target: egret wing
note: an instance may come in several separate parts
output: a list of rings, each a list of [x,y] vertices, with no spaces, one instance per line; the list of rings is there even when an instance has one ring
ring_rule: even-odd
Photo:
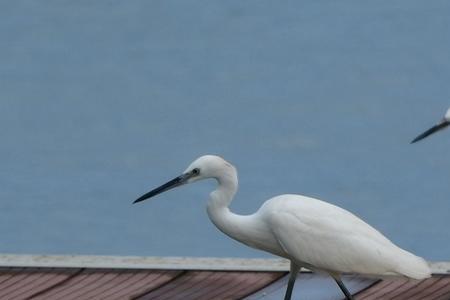
[[[272,199],[263,210],[275,237],[288,256],[301,264],[319,269],[338,272],[355,272],[365,274],[396,274],[396,257],[402,250],[396,246],[375,229],[354,215],[347,211],[331,204],[316,199],[295,195],[284,195]]]

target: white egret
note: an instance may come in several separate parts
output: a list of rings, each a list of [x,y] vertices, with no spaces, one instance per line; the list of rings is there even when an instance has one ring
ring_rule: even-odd
[[[440,122],[436,125],[432,127],[415,138],[411,143],[414,143],[423,139],[434,133],[443,129],[450,125],[450,107]]]
[[[205,155],[194,161],[181,175],[138,198],[134,203],[139,202],[178,186],[204,179],[213,178],[219,184],[211,194],[207,206],[207,212],[211,221],[225,234],[251,247],[269,252],[290,260],[290,276],[284,300],[290,299],[297,274],[302,267],[317,271],[324,271],[332,276],[348,300],[354,299],[339,277],[341,273],[355,273],[374,276],[403,276],[418,279],[422,279],[430,276],[430,268],[424,260],[398,247],[372,227],[351,213],[337,206],[309,197],[289,194],[277,196],[266,201],[256,213],[249,215],[240,215],[230,212],[229,206],[238,188],[237,173],[235,167],[220,157],[212,155]]]

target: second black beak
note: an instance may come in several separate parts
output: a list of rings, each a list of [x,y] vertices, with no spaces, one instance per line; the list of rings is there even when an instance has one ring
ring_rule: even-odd
[[[450,123],[449,121],[445,120],[442,121],[442,122],[432,127],[418,136],[413,140],[411,141],[411,145],[412,144],[421,140],[436,132],[441,130],[447,127]]]

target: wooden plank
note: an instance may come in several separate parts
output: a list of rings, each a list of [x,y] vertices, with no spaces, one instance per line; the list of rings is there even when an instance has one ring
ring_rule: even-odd
[[[10,269],[0,268],[0,299],[13,299],[17,300],[22,299],[26,299],[35,294],[55,286],[62,282],[77,272],[77,269],[60,269],[56,270],[48,269],[36,269],[32,268],[26,269]]]
[[[159,299],[158,300],[172,299],[176,300],[181,299],[187,300],[192,299],[206,300],[211,299],[240,299],[262,288],[284,274],[277,272],[237,272],[203,271],[190,271],[181,276],[158,289],[135,298],[139,300]]]
[[[88,269],[62,284],[36,297],[33,297],[33,300],[43,300],[62,299],[69,300],[92,299],[126,299],[137,293],[146,291],[149,289],[156,288],[171,280],[178,275],[181,271],[157,270],[132,270],[126,271],[122,270],[100,269]],[[112,289],[115,293],[111,294]]]
[[[436,275],[430,278],[422,280],[404,279],[386,279],[379,283],[372,286],[355,296],[356,300],[378,300],[385,299],[408,300],[415,300],[424,299],[431,300],[450,299],[450,276]]]

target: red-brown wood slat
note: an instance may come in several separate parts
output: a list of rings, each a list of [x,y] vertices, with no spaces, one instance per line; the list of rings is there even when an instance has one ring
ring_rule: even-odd
[[[361,292],[355,297],[358,300],[417,300],[421,299],[434,300],[446,300],[450,299],[450,276],[438,275],[434,275],[433,277],[419,281],[410,279],[385,279]]]
[[[177,299],[189,300],[194,299],[204,300],[211,299],[239,299],[256,292],[276,281],[286,274],[285,272],[229,271],[200,271],[137,269],[91,269],[69,268],[0,268],[0,300],[52,300],[56,299],[73,300],[100,300],[104,299],[113,300],[131,299],[140,300],[156,299],[160,300]],[[422,281],[403,279],[385,279],[367,288],[356,295],[356,300],[417,300],[421,299],[434,300],[450,300],[450,275],[435,275],[431,278]]]
[[[11,299],[18,300],[26,299],[35,294],[50,288],[59,284],[80,270],[75,268],[71,269],[33,268],[0,268],[0,299],[5,300]]]
[[[358,293],[356,296],[356,300],[370,300],[377,299],[378,296],[385,293],[385,290],[395,290],[397,286],[396,285],[395,281],[383,280]]]
[[[408,288],[399,289],[390,295],[390,298],[395,299],[399,298],[400,299],[413,299],[417,297],[417,295],[421,296],[421,293],[426,290],[430,291],[433,287],[440,279],[439,277],[434,277],[424,280],[411,280],[411,284],[408,285]]]
[[[54,288],[33,298],[33,300],[46,300],[59,299],[70,300],[93,299],[97,300],[106,299],[110,300],[115,299],[128,299],[137,293],[142,293],[155,288],[171,280],[178,275],[181,271],[141,270],[123,270],[101,269],[88,269],[70,279]]]
[[[446,300],[450,299],[450,277],[441,277],[439,281],[435,284],[431,293],[430,292],[431,289],[427,289],[427,291],[426,298],[432,300]]]
[[[159,288],[137,297],[136,300],[145,300],[156,299],[160,300],[171,299],[182,299],[186,300],[193,299],[203,300],[216,299],[239,299],[253,293],[285,275],[281,272],[242,272],[220,271],[189,271],[165,285]]]

